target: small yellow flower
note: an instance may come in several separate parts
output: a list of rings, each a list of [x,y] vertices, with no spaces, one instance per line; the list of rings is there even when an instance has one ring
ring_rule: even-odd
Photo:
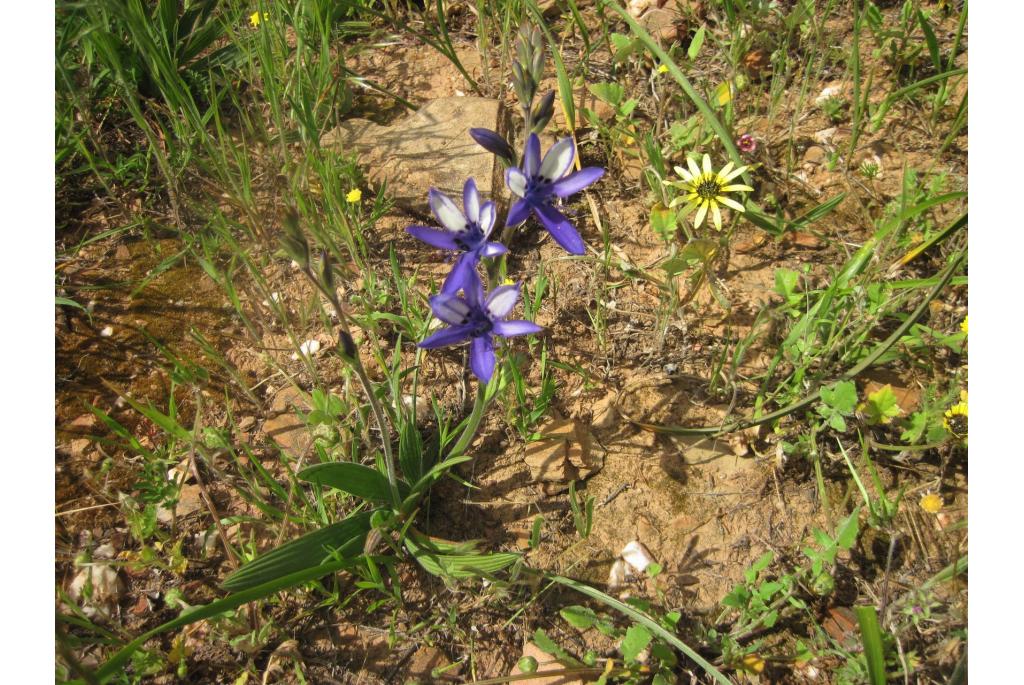
[[[742,670],[755,674],[759,674],[763,672],[766,666],[764,659],[755,653],[753,653],[745,656],[742,661]]]
[[[516,282],[513,279],[506,277],[502,283],[503,286],[506,286],[515,285]]]
[[[719,203],[740,212],[745,212],[744,206],[738,202],[725,196],[724,193],[742,191],[753,191],[752,187],[741,184],[729,184],[733,179],[747,171],[749,167],[745,166],[733,169],[733,162],[727,163],[720,172],[714,172],[709,155],[705,154],[703,158],[703,169],[700,169],[692,158],[687,159],[688,170],[678,166],[674,167],[675,172],[681,177],[683,181],[665,181],[665,185],[670,185],[682,189],[685,193],[671,202],[670,207],[675,207],[683,202],[687,203],[682,212],[686,215],[695,210],[694,228],[699,228],[710,209],[716,230],[721,230],[722,222]]]
[[[961,331],[966,335],[968,334],[968,316],[965,316],[964,320],[961,322],[960,327]]]
[[[251,14],[249,18],[250,24],[254,27],[258,27],[262,21],[269,20],[269,12],[264,12],[261,17],[260,13],[257,11]]]
[[[360,202],[362,198],[362,194],[360,189],[356,188],[349,191],[346,197],[346,201],[351,204],[354,204]]]
[[[919,502],[921,509],[930,514],[936,514],[940,512],[944,504],[942,497],[936,493],[926,492],[921,498]]]
[[[955,437],[962,440],[966,443],[968,432],[968,396],[967,391],[961,391],[960,396],[960,402],[950,407],[944,412],[943,425],[946,430]]]
[[[661,64],[657,69],[657,73],[660,74],[665,74],[669,72],[669,69],[667,65],[663,64]]]

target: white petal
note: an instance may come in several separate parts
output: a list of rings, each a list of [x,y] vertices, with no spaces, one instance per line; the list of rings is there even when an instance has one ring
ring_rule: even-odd
[[[457,325],[465,323],[470,313],[470,308],[465,301],[457,297],[434,297],[431,302],[431,307],[435,316],[446,323]]]
[[[742,166],[737,168],[730,173],[726,174],[725,169],[722,170],[722,175],[725,177],[726,181],[729,181],[736,177],[741,175],[746,172],[749,168],[749,166]]]
[[[689,168],[691,172],[691,177],[694,182],[701,176],[701,172],[695,161],[691,158],[688,157],[686,161]]]
[[[686,181],[690,181],[692,178],[691,174],[685,169],[680,166],[673,166],[674,170],[676,174]]]
[[[722,204],[735,210],[740,212],[744,212],[745,210],[744,206],[738,202],[730,198],[720,196],[718,199]]]
[[[513,193],[519,197],[525,197],[528,183],[526,176],[518,168],[510,167],[506,172],[506,184]]]
[[[570,136],[555,143],[548,151],[544,157],[539,171],[539,175],[552,181],[560,179],[569,169],[575,155],[575,147]]]
[[[504,318],[512,309],[515,305],[519,297],[519,285],[512,285],[508,286],[501,286],[493,290],[487,298],[486,307],[489,314],[497,319]]]
[[[707,173],[713,173],[713,169],[711,164],[711,160],[709,155],[705,153],[703,156],[703,171]]]
[[[703,221],[707,213],[709,206],[709,201],[704,201],[700,206],[695,217],[695,222],[694,224],[695,228],[699,228]]]
[[[461,232],[466,230],[467,226],[467,219],[454,203],[445,195],[435,190],[431,189],[429,196],[429,204],[438,221],[450,232]]]

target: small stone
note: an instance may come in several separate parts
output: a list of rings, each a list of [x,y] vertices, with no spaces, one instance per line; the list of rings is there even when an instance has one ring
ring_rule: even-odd
[[[816,142],[826,145],[830,143],[838,130],[837,126],[823,129],[814,133],[813,137]]]
[[[674,6],[667,6],[662,9],[652,9],[642,16],[639,23],[652,35],[664,41],[673,41],[681,38],[685,32],[686,26],[685,19]]]
[[[539,648],[536,644],[530,641],[524,647],[522,656],[517,665],[510,675],[523,675],[527,673],[520,669],[520,664],[526,663],[531,657],[538,666],[533,675],[537,676],[549,671],[562,672],[571,665],[559,661]],[[529,681],[530,685],[583,685],[584,681],[576,677],[559,674],[559,675],[531,677]]]
[[[91,440],[84,438],[71,440],[69,447],[70,454],[72,458],[77,458],[81,457],[91,444]]]
[[[814,101],[816,105],[820,106],[828,99],[838,96],[841,92],[841,88],[838,86],[826,86],[819,94]]]
[[[423,645],[413,654],[405,671],[405,682],[432,683],[437,681],[433,674],[436,669],[445,669],[445,674],[454,675],[453,671],[458,669],[447,669],[451,663],[444,653],[434,647]]]
[[[822,165],[827,158],[827,153],[823,147],[817,145],[813,145],[808,147],[804,154],[803,159],[804,164],[818,165]]]
[[[531,471],[531,476],[534,481],[565,482],[576,479],[576,470],[568,461],[566,440],[539,440],[528,444],[526,449],[525,460]]]
[[[113,610],[125,591],[125,586],[116,569],[111,565],[100,563],[92,563],[80,570],[73,580],[69,588],[69,594],[72,599],[80,603],[85,614],[90,617],[100,617],[109,618]],[[86,588],[91,589],[86,597]]]
[[[605,430],[613,428],[619,424],[619,419],[615,404],[618,395],[612,390],[610,393],[593,404],[591,424],[592,428],[599,430]]]
[[[111,337],[113,334],[113,330],[112,326],[108,325],[101,330],[99,335],[102,337]]]
[[[170,508],[162,506],[157,506],[157,519],[161,524],[170,525],[175,516],[180,519],[199,510],[204,506],[201,497],[201,488],[197,485],[183,485],[180,490],[178,500],[174,507],[173,514]]]
[[[83,430],[93,427],[96,423],[96,417],[94,414],[88,413],[79,416],[68,424],[68,429]]]
[[[304,422],[296,415],[295,406],[305,412],[310,410],[301,392],[289,386],[283,389],[275,396],[269,411],[274,415],[265,421],[262,428],[263,433],[291,455],[296,457],[305,452],[312,442],[312,438]]]
[[[635,540],[628,543],[620,552],[620,558],[625,561],[632,571],[638,574],[642,574],[654,562],[654,558],[644,544]]]

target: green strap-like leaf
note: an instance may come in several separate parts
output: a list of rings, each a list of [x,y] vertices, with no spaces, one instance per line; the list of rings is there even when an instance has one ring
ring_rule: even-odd
[[[306,534],[274,549],[246,564],[222,582],[224,590],[240,591],[271,582],[286,576],[322,564],[333,552],[347,557],[362,549],[370,525],[371,511],[365,511],[350,516],[344,520]]]
[[[366,500],[381,501],[390,501],[391,493],[387,478],[377,470],[363,465],[351,462],[332,462],[316,465],[305,469],[297,475],[301,480],[338,489]],[[408,486],[398,488],[406,494],[408,493]]]

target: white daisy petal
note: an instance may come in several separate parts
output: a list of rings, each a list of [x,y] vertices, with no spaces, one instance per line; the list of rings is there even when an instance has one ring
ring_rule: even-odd
[[[749,186],[740,184],[735,184],[722,187],[721,190],[723,192],[736,192],[741,191],[752,192],[753,188]]]
[[[725,169],[722,170],[722,174],[726,179],[728,181],[741,175],[746,172],[749,168],[749,166],[742,166],[737,168],[730,173],[726,174]]]
[[[674,166],[673,168],[676,174],[681,177],[685,181],[690,181],[692,178],[691,174],[684,168],[680,166]]]
[[[698,167],[696,163],[693,159],[688,157],[686,161],[687,161],[687,165],[691,172],[691,177],[694,182],[697,182],[701,174],[700,168]]]
[[[733,209],[740,212],[744,212],[745,210],[744,206],[738,202],[732,199],[723,196],[719,196],[717,200],[724,205]]]
[[[712,211],[712,215],[714,223],[716,230],[721,231],[722,229],[722,220],[720,210],[717,202],[711,201],[710,203]]]
[[[709,201],[704,201],[700,206],[695,217],[694,227],[699,228],[703,221],[707,213],[709,206]]]
[[[709,174],[713,173],[713,170],[710,157],[706,152],[703,156],[703,171]]]
[[[730,161],[718,172],[718,177],[726,177],[732,169],[734,165],[734,163]]]

